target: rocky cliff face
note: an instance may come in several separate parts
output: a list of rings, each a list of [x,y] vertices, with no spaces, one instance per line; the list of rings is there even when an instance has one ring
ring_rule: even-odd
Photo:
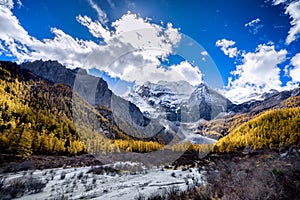
[[[230,107],[232,104],[228,99],[216,91],[210,88],[206,85],[205,84],[201,84],[196,86],[194,91],[191,95],[187,102],[183,107],[182,110],[182,114],[185,113],[185,117],[184,121],[192,122],[193,121],[198,121],[199,119],[203,119],[208,120],[213,119],[219,115],[220,114],[225,112],[229,112],[228,107]]]
[[[70,87],[79,94],[92,105],[97,105],[97,104],[105,106],[110,108],[110,100],[112,95],[112,91],[108,87],[107,83],[101,78],[95,77],[87,74],[87,70],[77,68],[77,69],[72,70],[65,67],[56,61],[45,61],[37,60],[39,61],[29,62],[25,63],[20,66],[22,69],[26,69],[30,71],[43,78],[53,82],[54,83],[61,83]]]
[[[109,114],[114,116],[117,122],[121,121],[126,124],[126,129],[128,129],[123,132],[138,132],[138,128],[139,129],[149,123],[149,119],[144,116],[137,106],[132,103],[125,100],[115,95],[108,87],[107,83],[101,78],[92,76],[88,74],[86,70],[82,69],[69,69],[62,65],[56,61],[37,61],[25,63],[20,66],[22,69],[26,69],[45,79],[46,79],[54,83],[61,83],[66,85],[70,87],[81,96],[90,104],[94,106],[98,109],[102,109],[102,106],[109,108],[113,113]],[[136,129],[134,131],[130,129],[132,128]]]

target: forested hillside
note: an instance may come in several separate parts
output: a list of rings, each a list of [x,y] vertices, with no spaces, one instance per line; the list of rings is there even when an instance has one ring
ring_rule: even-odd
[[[138,152],[143,153],[163,149],[164,145],[146,138],[145,142],[132,137],[123,132],[113,121],[111,110],[105,107],[95,108],[85,101],[69,87],[62,84],[55,84],[41,78],[27,70],[21,69],[16,64],[9,62],[0,62],[0,153],[9,154],[25,158],[33,154],[64,155],[74,155],[84,153],[95,153],[118,152],[123,150],[129,152]],[[187,144],[171,148],[176,151],[185,151]],[[71,102],[76,100],[76,104]],[[197,150],[197,147],[192,148]]]
[[[239,126],[226,136],[219,140],[214,146],[214,152],[231,152],[248,147],[255,149],[270,148],[277,147],[281,147],[291,145],[300,146],[300,107],[296,107],[294,108],[286,108],[275,110],[270,110]]]
[[[0,62],[0,153],[10,154],[24,158],[32,154],[69,155],[74,155],[83,153],[118,152],[122,150],[129,152],[147,152],[165,149],[170,149],[174,151],[209,151],[211,145],[193,145],[189,142],[170,146],[166,146],[157,142],[155,138],[151,138],[141,141],[123,132],[114,122],[110,108],[104,106],[95,108],[85,101],[69,87],[62,84],[55,84],[40,77],[24,69],[20,69],[18,65],[10,62]],[[300,145],[300,119],[299,96],[294,96],[283,101],[274,109],[261,114],[250,116],[246,114],[238,114],[226,119],[222,128],[217,120],[210,121],[207,126],[220,135],[229,132],[226,136],[219,140],[214,146],[214,152],[229,152],[248,147],[256,149],[278,147],[289,145]],[[76,100],[76,104],[71,103]]]
[[[127,139],[126,135],[116,127],[108,122],[108,120],[98,113],[84,101],[78,95],[74,94],[77,102],[76,106],[73,110],[77,111],[76,115],[85,120],[79,120],[75,126],[72,116],[72,91],[69,87],[58,84],[54,85],[25,70],[21,70],[16,64],[8,62],[0,62],[0,149],[1,153],[8,153],[23,157],[26,157],[31,154],[60,154],[73,155],[87,152],[111,151],[115,151],[116,147],[109,142],[103,135],[104,130],[115,132],[117,138]]]

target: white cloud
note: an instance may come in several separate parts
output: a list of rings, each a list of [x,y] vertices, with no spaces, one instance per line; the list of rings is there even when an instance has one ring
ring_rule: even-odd
[[[257,19],[255,19],[249,22],[244,25],[246,27],[250,27],[254,26],[261,21],[258,17]]]
[[[3,6],[9,9],[12,9],[14,6],[14,4],[13,0],[0,0],[0,6]]]
[[[8,55],[13,55],[18,58],[19,61],[22,62],[25,60],[30,58],[28,54],[29,54],[30,50],[27,46],[39,42],[34,38],[29,36],[27,31],[21,26],[18,20],[13,14],[11,10],[11,5],[13,6],[14,5],[9,3],[8,6],[5,4],[0,4],[0,39],[2,42],[2,46],[5,47],[5,51],[6,51]]]
[[[166,28],[153,23],[146,19],[146,20],[140,17],[135,14],[127,13],[129,14],[124,15],[118,20],[117,20],[111,24],[115,29],[115,36],[122,42],[126,43],[130,43],[134,48],[139,49],[147,48],[156,49],[156,52],[160,54],[159,56],[165,56],[171,52],[173,48],[181,39],[181,35],[176,28],[173,28],[172,24],[168,23]]]
[[[164,68],[160,66],[160,59],[163,59],[173,52],[174,47],[178,44],[181,39],[181,33],[169,23],[164,27],[153,23],[148,19],[144,19],[134,14],[128,13],[124,15],[119,19],[112,23],[113,30],[110,30],[106,27],[98,20],[92,21],[90,17],[80,15],[75,19],[81,24],[87,27],[91,34],[97,38],[103,38],[106,43],[96,43],[92,41],[78,39],[73,37],[62,30],[55,28],[50,28],[55,38],[39,40],[29,35],[27,31],[23,28],[18,20],[7,6],[0,6],[0,43],[6,51],[14,57],[18,63],[28,61],[39,59],[48,60],[56,60],[69,67],[96,68],[104,71],[113,77],[117,77],[127,81],[135,81],[138,85],[146,81],[157,82],[161,80],[172,81],[184,80],[190,82],[193,86],[202,82],[202,75],[198,67],[193,66],[185,61],[179,64]]]
[[[17,4],[19,8],[23,6],[22,2],[20,1],[22,0],[17,0]]]
[[[76,17],[77,21],[84,26],[86,26],[89,30],[89,31],[94,37],[98,38],[102,38],[106,40],[110,38],[111,38],[111,36],[110,32],[106,27],[105,29],[99,21],[92,21],[90,17],[86,16],[82,16],[80,15]]]
[[[245,27],[249,28],[249,32],[254,34],[254,35],[258,34],[259,30],[260,29],[264,26],[263,25],[259,23],[262,21],[258,18],[255,19],[249,22],[244,25]]]
[[[129,65],[122,71],[117,71],[119,77],[124,80],[131,82],[135,82],[137,85],[141,85],[147,81],[154,83],[161,81],[182,81],[180,80],[188,81],[192,85],[196,85],[202,83],[202,74],[197,66],[193,67],[193,66],[185,60],[177,65],[173,65],[166,69],[162,67],[156,67],[150,64],[141,66],[135,65]]]
[[[103,24],[105,24],[109,21],[108,20],[106,13],[92,0],[89,0],[89,2],[93,9],[97,12],[99,21]]]
[[[223,39],[222,40],[218,40],[216,43],[216,46],[221,47],[221,49],[224,53],[224,54],[229,56],[231,58],[236,57],[238,53],[238,51],[236,47],[231,47],[235,45],[235,42],[231,40]]]
[[[115,5],[113,1],[112,3],[112,0],[107,0],[108,3],[112,9],[115,9]]]
[[[286,43],[289,44],[298,39],[300,32],[300,0],[290,3],[287,7],[285,13],[290,15],[291,20],[292,19],[290,23],[292,27],[290,29],[288,33],[288,35],[286,39]]]
[[[206,56],[208,56],[208,52],[207,51],[203,51],[199,53],[203,56],[201,59],[204,63],[206,60]]]
[[[278,5],[286,2],[288,0],[273,0],[273,5]]]
[[[195,66],[193,67],[189,62],[185,61],[184,61],[180,63],[181,64],[171,66],[170,69],[170,71],[174,71],[174,75],[177,71],[183,78],[184,79],[179,79],[176,81],[183,80],[187,81],[192,85],[197,85],[203,82],[202,77],[203,76],[200,70],[199,71],[199,67]]]
[[[273,0],[273,5],[285,4],[285,14],[287,14],[290,16],[291,22],[290,20],[291,27],[288,33],[288,35],[286,39],[286,44],[291,44],[291,43],[299,38],[300,30],[300,0],[291,1],[283,0]]]
[[[280,79],[280,69],[278,65],[284,62],[286,58],[287,51],[285,50],[276,51],[274,45],[267,45],[263,44],[258,46],[255,52],[248,52],[241,55],[243,59],[241,65],[236,65],[236,70],[231,72],[233,76],[228,79],[229,82],[227,87],[226,96],[233,101],[239,103],[249,100],[250,95],[257,95],[262,94],[271,90],[271,89],[282,90],[282,83]]]
[[[294,67],[289,70],[289,75],[292,79],[292,82],[300,82],[300,53],[299,53],[297,54],[291,59],[291,63],[293,66]]]
[[[202,51],[201,54],[203,56],[208,56],[208,52],[206,51]]]

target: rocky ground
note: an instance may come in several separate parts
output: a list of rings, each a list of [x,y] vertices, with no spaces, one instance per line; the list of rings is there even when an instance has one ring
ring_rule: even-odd
[[[130,163],[141,163],[147,169],[155,168],[160,170],[152,171],[150,175],[142,175],[144,171],[134,175],[134,179],[129,176],[136,184],[136,189],[142,184],[143,176],[147,176],[149,180],[155,176],[155,180],[164,174],[161,170],[170,170],[167,177],[172,177],[171,171],[175,170],[176,174],[182,171],[189,170],[201,172],[206,181],[206,184],[194,184],[193,187],[187,187],[185,191],[170,189],[167,182],[164,192],[160,193],[148,190],[147,195],[143,197],[143,192],[136,194],[130,197],[137,199],[300,199],[300,150],[296,148],[281,148],[283,149],[245,150],[234,153],[222,154],[210,154],[204,158],[200,159],[198,154],[184,154],[171,164],[164,164],[162,159],[155,157],[162,154],[136,154],[100,155],[96,156],[88,155],[84,155],[72,157],[60,156],[31,156],[27,161],[23,161],[7,156],[1,156],[1,174],[24,173],[19,171],[33,171],[39,169],[43,170],[53,168],[59,168],[68,170],[77,169],[87,166],[104,166],[108,163],[115,163],[130,160]],[[123,169],[114,170],[114,165],[110,165],[109,172],[124,172]],[[103,168],[99,167],[97,171],[107,173],[108,168]],[[61,173],[57,173],[58,180],[61,180]],[[127,178],[122,178],[125,185]],[[49,195],[51,195],[51,190],[47,190]],[[114,176],[111,180],[117,181]],[[111,194],[118,196],[118,193]],[[152,163],[149,162],[153,159]],[[90,176],[86,171],[85,173]],[[130,195],[130,193],[125,194]]]
[[[102,165],[103,163],[97,159],[92,155],[91,155],[85,154],[87,155],[71,156],[73,157],[63,156],[57,156],[41,155],[37,155],[29,156],[26,160],[10,155],[0,155],[0,173],[5,173],[22,171],[40,169],[38,170],[63,167],[61,168],[76,167],[93,166],[98,165]]]
[[[178,166],[181,165],[192,165],[199,164],[201,169],[206,171],[207,184],[178,194],[175,199],[253,199],[300,199],[300,149],[286,148],[281,149],[269,150],[245,151],[234,153],[219,155],[221,154],[212,154],[201,160],[197,159],[197,155],[185,155],[176,161],[174,164]],[[173,199],[168,197],[166,199]]]

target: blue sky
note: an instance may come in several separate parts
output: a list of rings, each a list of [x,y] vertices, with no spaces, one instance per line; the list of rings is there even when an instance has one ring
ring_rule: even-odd
[[[213,87],[222,88],[222,92],[233,101],[240,102],[247,100],[249,96],[266,92],[272,89],[281,90],[295,88],[300,82],[300,22],[300,1],[276,0],[202,0],[198,1],[194,0],[179,1],[175,0],[155,0],[151,1],[129,0],[38,0],[0,0],[0,59],[15,61],[19,63],[37,59],[50,60],[56,60],[69,67],[80,67],[88,69],[92,74],[101,75],[118,94],[122,95],[134,85],[138,85],[148,80],[154,82],[165,79],[172,81],[185,80],[194,85],[204,82]]]

